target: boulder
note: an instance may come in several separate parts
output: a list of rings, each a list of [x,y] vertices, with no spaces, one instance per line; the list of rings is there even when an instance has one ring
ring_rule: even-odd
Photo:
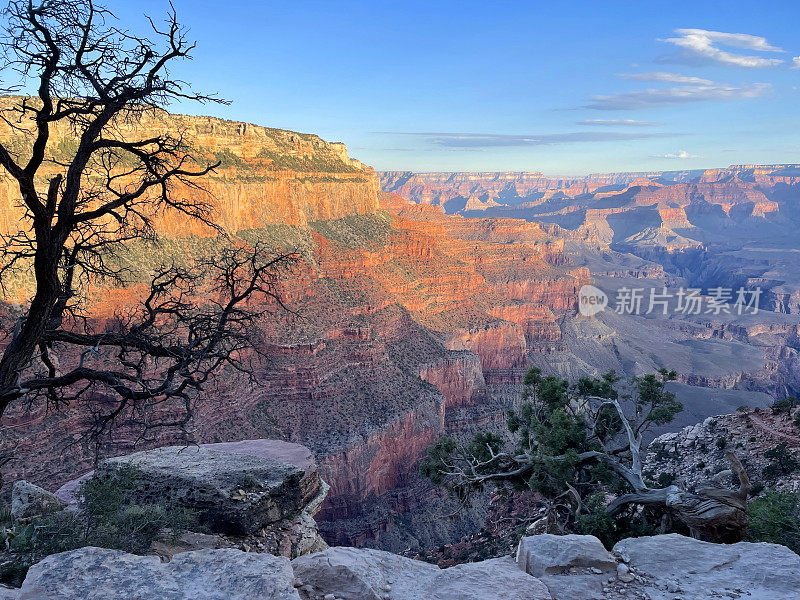
[[[16,600],[300,600],[293,586],[293,573],[288,559],[267,554],[246,553],[231,549],[204,550],[176,555],[171,562],[163,563],[156,556],[137,556],[120,551],[89,547],[50,556],[31,567]]]
[[[510,559],[499,559],[462,565],[443,570],[431,564],[376,550],[337,547],[295,559],[292,564],[301,596],[304,600],[331,597],[343,600],[551,600],[546,587],[536,579],[521,572]]]
[[[202,444],[198,447],[207,449],[270,459],[294,465],[307,472],[316,471],[317,467],[314,457],[310,450],[303,445],[272,439],[256,439],[234,442],[227,442]],[[94,476],[94,471],[90,471],[64,484],[54,493],[57,497],[70,504],[76,504],[79,499],[77,495],[82,483]]]
[[[569,573],[561,575],[545,575],[538,579],[545,585],[553,600],[607,600],[603,587],[604,582],[608,580],[608,576],[588,573],[576,574]]]
[[[784,546],[772,544],[743,542],[727,545],[704,542],[676,534],[663,535],[621,540],[614,548],[635,571],[656,578],[647,585],[646,590],[652,600],[672,600],[678,596],[683,600],[706,600],[712,598],[757,598],[761,600],[786,600],[797,597],[800,589],[800,557]]]
[[[305,598],[323,597],[327,594],[333,594],[337,599],[384,600],[387,588],[393,592],[392,598],[403,598],[409,585],[415,586],[417,582],[429,580],[441,570],[434,565],[377,550],[342,547],[335,547],[322,552],[303,556],[292,561],[292,567],[301,592],[306,594]]]
[[[67,505],[53,494],[42,488],[23,480],[19,480],[13,485],[12,492],[12,502],[11,511],[12,517],[16,520],[23,520],[38,516],[42,516],[62,510]]]
[[[598,538],[593,536],[572,534],[564,535],[541,534],[533,536],[525,537],[519,543],[516,559],[519,568],[531,575],[538,577],[549,574],[559,574],[572,568],[585,569],[598,569],[602,574],[616,570],[616,560],[604,547]]]
[[[78,504],[80,500],[79,495],[82,484],[90,479],[95,475],[93,470],[83,474],[75,479],[71,480],[64,484],[55,491],[55,495],[60,499],[69,505],[73,506]]]
[[[315,464],[311,460],[304,467],[254,453],[238,453],[214,449],[210,447],[164,447],[102,461],[94,473],[96,478],[114,478],[124,467],[132,466],[142,472],[142,483],[134,495],[134,500],[140,502],[168,502],[189,508],[197,512],[199,520],[217,532],[241,535],[251,534],[273,523],[296,516],[311,502],[319,496],[321,483]]]
[[[438,571],[428,587],[426,595],[419,597],[437,600],[550,600],[551,596],[546,586],[539,580],[519,571],[511,557],[507,557],[460,565]]]
[[[11,588],[1,585],[0,586],[0,600],[17,600],[19,591],[18,589]]]

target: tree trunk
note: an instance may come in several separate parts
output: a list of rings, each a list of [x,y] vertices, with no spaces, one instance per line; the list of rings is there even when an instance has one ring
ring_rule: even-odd
[[[750,488],[749,478],[740,462],[732,452],[726,452],[726,457],[730,463],[733,471],[738,477],[740,485],[738,490],[730,490],[715,482],[691,491],[681,490],[675,485],[662,489],[646,489],[621,496],[612,502],[607,509],[609,513],[616,514],[631,504],[654,507],[662,507],[665,511],[685,524],[690,530],[695,538],[716,543],[733,543],[743,540],[748,528],[747,499]]]

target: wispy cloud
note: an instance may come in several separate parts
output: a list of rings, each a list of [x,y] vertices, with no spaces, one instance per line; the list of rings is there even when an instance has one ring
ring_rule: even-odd
[[[579,125],[592,126],[625,127],[648,127],[661,125],[664,123],[629,119],[588,119],[586,120],[578,121],[575,123]]]
[[[793,58],[792,67],[794,69],[800,69],[800,56]]]
[[[694,155],[684,150],[680,150],[675,153],[671,153],[658,155],[653,155],[653,158],[674,159],[684,159],[701,158],[697,155]]]
[[[770,83],[757,83],[739,86],[723,83],[717,83],[711,82],[710,84],[677,86],[664,89],[647,89],[608,95],[596,95],[591,97],[584,108],[600,110],[633,110],[685,104],[707,101],[755,98],[765,96],[773,90]]]
[[[620,77],[625,79],[639,81],[649,81],[675,83],[695,85],[710,85],[715,83],[711,80],[696,77],[667,72],[648,72],[650,73],[628,74],[621,74]]]
[[[457,149],[470,149],[504,147],[535,146],[544,146],[571,143],[591,143],[647,139],[661,137],[673,137],[679,134],[640,132],[602,132],[596,131],[541,134],[500,134],[478,133],[430,132],[391,132],[385,131],[378,134],[415,136],[425,138],[428,143],[442,147]]]
[[[773,67],[783,63],[783,59],[767,58],[749,54],[742,54],[720,49],[717,45],[721,45],[753,51],[781,53],[784,49],[770,45],[764,37],[740,33],[730,33],[698,29],[676,29],[675,33],[679,36],[660,40],[680,47],[679,52],[657,58],[657,62],[693,64],[712,62],[732,66],[748,68],[760,68]]]

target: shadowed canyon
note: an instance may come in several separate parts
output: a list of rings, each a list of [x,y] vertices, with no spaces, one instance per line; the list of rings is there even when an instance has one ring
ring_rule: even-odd
[[[505,411],[519,399],[522,375],[531,366],[569,378],[611,370],[633,376],[665,367],[679,371],[679,381],[671,385],[686,406],[671,431],[746,406],[766,406],[776,397],[800,392],[800,166],[740,166],[702,171],[614,174],[556,179],[533,173],[379,173],[349,156],[345,146],[310,135],[213,118],[157,114],[137,124],[137,130],[185,130],[206,159],[222,164],[202,182],[203,189],[177,188],[176,195],[204,194],[214,210],[214,219],[228,235],[298,252],[301,258],[280,285],[289,312],[277,310],[260,324],[262,359],[256,385],[232,371],[221,371],[197,402],[189,439],[198,443],[277,438],[309,446],[331,491],[317,518],[328,543],[372,546],[396,551],[445,543],[481,526],[481,507],[455,521],[442,518],[451,508],[441,492],[417,476],[417,465],[426,448],[443,434],[466,437],[476,430],[503,426]],[[15,406],[3,416],[7,447],[16,447],[20,458],[6,469],[9,480],[24,479],[52,488],[91,468],[97,459],[170,443],[169,430],[142,441],[134,431],[121,426],[99,447],[77,436],[91,417],[88,407],[74,404],[58,412],[40,404]],[[759,313],[620,314],[610,309],[588,318],[578,313],[578,290],[591,283],[613,298],[622,288],[667,289],[716,287],[762,289]],[[216,232],[165,212],[155,220],[161,238],[154,248],[133,244],[121,258],[132,271],[129,285],[94,289],[88,312],[100,328],[119,308],[140,301],[140,281],[149,266],[194,256],[215,243]],[[21,212],[11,180],[4,171],[0,175],[0,233],[14,233]],[[22,275],[7,289],[2,310],[11,319],[32,284]],[[0,139],[11,141],[14,132],[0,124]],[[70,144],[68,131],[56,131],[63,144]]]

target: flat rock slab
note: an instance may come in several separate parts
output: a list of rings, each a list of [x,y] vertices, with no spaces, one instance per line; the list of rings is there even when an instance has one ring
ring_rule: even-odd
[[[317,467],[314,457],[310,450],[303,445],[272,439],[256,439],[234,442],[228,442],[205,444],[200,444],[199,447],[207,449],[246,455],[270,459],[294,465],[307,472],[316,471]],[[58,498],[70,504],[74,504],[78,500],[76,496],[81,484],[93,476],[94,471],[90,471],[62,485],[55,493]]]
[[[604,573],[616,570],[616,560],[605,548],[597,537],[592,536],[571,534],[563,535],[542,534],[523,538],[519,543],[516,560],[520,569],[535,577],[559,574],[572,568],[585,569],[598,569]]]
[[[316,471],[317,467],[315,459],[311,451],[305,446],[280,440],[266,439],[257,439],[234,442],[228,442],[201,444],[201,448],[270,459],[296,466],[306,471]]]
[[[292,564],[302,600],[332,597],[341,600],[550,600],[551,596],[541,582],[519,570],[511,559],[498,559],[462,565],[443,570],[434,565],[377,550],[336,547],[317,554],[304,556],[294,560]]]
[[[120,551],[89,547],[50,556],[31,568],[24,582],[17,600],[265,600],[300,600],[293,586],[293,572],[287,559],[266,554],[246,553],[234,549],[204,550],[179,554],[170,563],[162,563],[158,557],[133,555]]]
[[[751,598],[761,600],[787,600],[800,597],[800,557],[784,546],[762,543],[713,544],[674,534],[622,540],[613,548],[637,571],[657,579],[645,589],[653,600],[709,600],[719,598]]]
[[[226,452],[202,447],[170,446],[105,460],[96,468],[95,477],[114,478],[127,466],[133,466],[142,472],[142,480],[134,493],[134,500],[141,503],[158,503],[169,502],[195,510],[200,520],[216,531],[233,534],[250,534],[270,524],[299,513],[319,492],[320,482],[316,469],[305,470],[289,463],[250,454]]]

